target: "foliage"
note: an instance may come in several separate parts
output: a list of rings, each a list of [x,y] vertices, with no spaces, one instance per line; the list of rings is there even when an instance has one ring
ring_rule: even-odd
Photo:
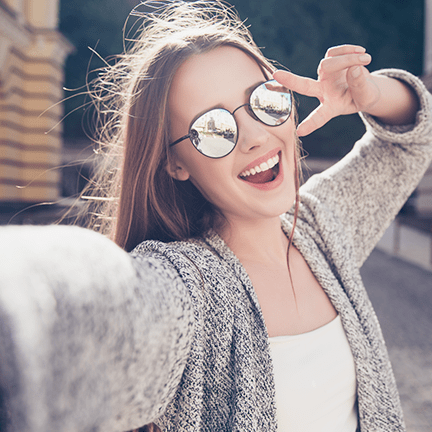
[[[347,43],[358,44],[366,47],[373,60],[369,69],[374,70],[390,67],[402,68],[420,76],[422,72],[423,40],[423,0],[413,0],[409,2],[401,0],[325,0],[300,0],[294,1],[268,0],[264,1],[236,0],[235,5],[241,17],[246,17],[256,41],[267,57],[276,59],[294,73],[315,78],[318,64],[328,47]],[[302,139],[306,151],[312,156],[340,157],[347,153],[353,144],[364,132],[364,127],[357,114],[342,118],[334,119],[318,131]],[[300,119],[304,118],[318,103],[310,98],[298,97]]]
[[[84,137],[84,129],[88,130],[89,126],[82,123],[89,119],[84,114],[87,108],[88,97],[78,95],[86,90],[86,83],[91,77],[90,72],[103,66],[103,62],[98,56],[104,59],[123,52],[122,29],[125,21],[135,2],[122,0],[62,0],[60,4],[60,31],[74,44],[76,51],[66,60],[65,73],[65,87],[69,90],[65,91],[65,98],[70,98],[65,103],[65,113],[76,111],[66,117],[64,124],[64,133],[66,137]]]
[[[423,0],[413,0],[409,2],[401,0],[328,0],[324,2],[320,0],[233,0],[240,15],[249,25],[257,43],[269,58],[275,59],[295,73],[316,78],[316,68],[328,47],[344,43],[359,44],[366,47],[373,59],[370,69],[374,70],[386,67],[396,67],[405,69],[417,75],[422,73],[423,39]],[[77,48],[77,52],[69,58],[66,68],[66,87],[76,88],[84,84],[87,70],[100,66],[100,62],[93,60],[90,64],[91,52],[87,47],[96,47],[102,58],[122,52],[122,27],[128,13],[137,2],[130,0],[63,0],[61,4],[61,29]],[[322,129],[303,139],[306,150],[313,156],[339,157],[346,153],[354,141],[363,134],[364,128],[357,115],[333,120]],[[81,111],[65,119],[65,133],[69,136],[81,136]],[[301,119],[317,105],[316,101],[299,97]],[[84,102],[78,98],[68,103],[66,110],[70,111]]]

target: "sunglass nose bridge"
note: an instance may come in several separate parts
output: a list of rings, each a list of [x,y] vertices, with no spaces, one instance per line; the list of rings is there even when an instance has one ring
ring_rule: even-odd
[[[249,107],[250,110],[250,103],[246,103],[246,104],[241,105],[235,109],[232,113],[233,116],[240,108],[245,107]]]

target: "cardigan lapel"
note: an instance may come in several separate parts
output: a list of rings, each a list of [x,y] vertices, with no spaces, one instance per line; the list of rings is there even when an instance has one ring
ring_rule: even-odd
[[[381,432],[405,431],[400,403],[393,374],[379,323],[361,279],[359,270],[356,266],[355,254],[346,233],[342,229],[332,212],[328,211],[307,195],[303,200],[293,240],[295,245],[304,258],[336,309],[340,315],[343,326],[352,351],[356,367],[358,391],[359,416],[362,430]],[[282,227],[286,233],[290,232],[292,215],[282,215]],[[371,424],[375,425],[375,429],[370,429]]]
[[[214,231],[210,231],[205,237],[205,241],[220,257],[232,270],[237,278],[240,280],[250,299],[256,310],[268,337],[267,331],[259,302],[255,291],[251,281],[246,271],[240,261],[219,235]]]

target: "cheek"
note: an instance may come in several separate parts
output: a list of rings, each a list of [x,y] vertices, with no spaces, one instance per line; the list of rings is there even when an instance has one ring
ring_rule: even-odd
[[[199,167],[199,160],[196,160],[198,155],[196,154],[197,152],[188,138],[183,141],[177,144],[171,148],[172,155],[172,159],[175,163],[177,167],[179,167],[190,176],[195,175],[196,167]]]
[[[216,160],[209,159],[204,157],[200,164],[190,167],[190,180],[206,199],[214,205],[221,209],[225,208],[231,197],[235,188],[232,179],[232,168],[230,164],[225,164],[221,162],[228,162],[222,158],[218,164]]]
[[[288,124],[284,124],[280,129],[274,132],[280,141],[284,143],[285,151],[291,162],[294,156],[297,157],[297,149],[299,144],[299,140],[296,133],[296,128],[293,121],[292,123],[291,120]]]
[[[198,167],[190,167],[190,180],[194,185],[202,194],[207,200],[214,204],[217,204],[219,192],[220,192],[221,184],[223,181],[223,177],[220,170],[214,170],[204,164]]]
[[[213,190],[209,184],[206,184],[202,182],[197,181],[196,179],[191,177],[190,180],[192,183],[198,190],[203,196],[206,200],[215,205],[217,205],[218,199],[217,199],[215,191]]]
[[[301,144],[297,136],[295,126],[293,121],[292,124],[281,133],[279,137],[285,144],[284,160],[288,170],[286,174],[289,176],[290,181],[295,185],[296,181],[297,172],[300,162],[299,154],[300,155],[299,149]]]
[[[285,137],[285,139],[289,139],[291,144],[292,142],[296,143],[298,139],[296,131],[296,125],[294,119],[295,118],[290,117],[290,118],[285,124],[286,128],[280,128],[283,129],[282,133]]]
[[[287,145],[292,145],[292,140],[297,141],[296,126],[294,118],[291,116],[286,122],[281,125],[272,127],[268,125],[268,130],[275,136],[279,139],[283,141]]]

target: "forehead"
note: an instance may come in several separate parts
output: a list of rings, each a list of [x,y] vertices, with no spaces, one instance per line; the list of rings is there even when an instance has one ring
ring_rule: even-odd
[[[178,115],[187,111],[195,114],[217,106],[221,106],[231,111],[244,102],[250,88],[266,79],[256,61],[240,49],[228,46],[224,46],[205,53],[193,56],[183,63],[176,73],[170,90],[169,101],[169,107],[172,115]]]

